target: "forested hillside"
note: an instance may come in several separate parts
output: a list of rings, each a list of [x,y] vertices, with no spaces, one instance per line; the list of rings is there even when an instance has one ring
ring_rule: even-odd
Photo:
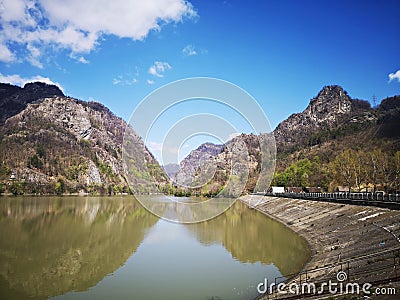
[[[389,97],[381,101],[379,106],[372,108],[366,100],[351,99],[341,87],[331,86],[323,89],[316,98],[312,99],[308,108],[303,112],[282,122],[275,131],[278,152],[277,159],[277,168],[273,184],[288,187],[321,187],[326,191],[334,191],[339,185],[355,191],[366,191],[383,190],[387,192],[394,192],[399,189],[400,155],[400,96]],[[325,112],[319,118],[313,117],[312,111]],[[303,134],[302,127],[307,134]]]
[[[326,86],[310,102],[308,106],[303,112],[294,114],[279,124],[274,131],[277,149],[276,168],[272,184],[298,190],[311,190],[317,188],[324,191],[334,191],[339,187],[356,191],[370,191],[383,190],[387,192],[399,191],[400,153],[400,95],[383,99],[378,107],[371,107],[368,101],[357,99],[352,99],[341,86]],[[260,171],[260,151],[256,136],[243,134],[242,138],[246,144],[250,159],[249,164],[250,174],[244,193],[253,191]],[[211,145],[207,144],[201,146],[181,162],[181,167],[175,178],[181,178],[183,174],[195,173],[196,161],[193,157],[201,157]],[[216,195],[224,186],[224,176],[216,176],[200,191],[204,195]],[[210,158],[218,167],[216,174],[226,174],[227,166],[220,163],[223,159],[222,150]],[[187,190],[178,189],[178,194],[187,193]]]
[[[23,89],[6,85],[0,87],[9,91],[1,101],[4,115],[10,115],[0,127],[0,191],[16,194],[92,193],[109,194],[137,192],[145,192],[150,189],[153,178],[161,185],[167,184],[167,177],[153,156],[144,145],[140,137],[122,119],[117,117],[101,104],[96,102],[87,102],[64,96],[56,87],[43,84],[28,84]],[[136,163],[130,165],[132,177],[128,183],[122,160],[122,152],[121,148],[125,130],[128,130],[134,152],[139,157],[132,157],[137,162],[144,157],[146,161],[147,169]],[[16,103],[22,103],[18,110],[14,105],[3,103]],[[32,87],[35,87],[35,97],[32,93]]]
[[[325,86],[303,112],[294,114],[279,124],[273,133],[276,140],[277,157],[275,162],[272,154],[274,147],[266,148],[264,142],[270,139],[271,135],[242,134],[223,145],[205,144],[194,150],[181,162],[179,170],[170,170],[173,179],[169,183],[167,175],[133,129],[98,102],[87,102],[64,96],[57,87],[39,83],[31,83],[22,88],[0,83],[0,193],[9,192],[14,194],[91,193],[109,194],[122,193],[146,193],[154,189],[153,182],[157,182],[157,191],[178,195],[193,195],[213,196],[222,192],[226,195],[235,195],[239,186],[242,193],[267,189],[271,180],[273,185],[292,187],[305,190],[318,187],[326,191],[335,191],[339,186],[356,191],[370,191],[383,190],[387,192],[399,192],[400,168],[400,96],[384,98],[377,107],[371,107],[368,101],[351,98],[341,86]],[[130,132],[129,148],[131,152],[128,157],[129,179],[124,168],[121,148],[125,129]],[[145,165],[140,163],[144,157]]]

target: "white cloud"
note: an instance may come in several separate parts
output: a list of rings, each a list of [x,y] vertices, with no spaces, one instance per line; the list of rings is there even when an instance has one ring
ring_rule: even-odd
[[[162,62],[156,61],[149,69],[149,74],[150,74],[157,77],[162,77],[165,75],[161,74],[168,70],[172,69],[172,67],[166,62]]]
[[[119,85],[121,82],[122,81],[118,78],[114,78],[113,81],[113,85]]]
[[[78,61],[84,64],[88,64],[90,62],[87,60],[82,56],[81,55],[78,59]]]
[[[121,85],[123,86],[128,85],[132,85],[137,83],[140,81],[136,78],[132,78],[131,74],[129,73],[125,75],[119,75],[115,78],[113,78],[113,85]]]
[[[70,58],[75,60],[83,64],[88,64],[89,62],[85,57],[81,56],[77,56],[76,54],[72,53],[69,56]]]
[[[143,40],[152,31],[159,31],[164,24],[181,22],[185,18],[196,18],[197,14],[191,3],[186,0],[112,0],[29,0],[1,0],[0,5],[0,22],[2,26],[0,45],[0,60],[4,62],[11,62],[19,59],[25,59],[40,67],[39,60],[43,46],[70,50],[73,54],[80,53],[89,53],[98,45],[102,35],[114,35],[121,38],[129,38],[135,40]],[[82,63],[87,60],[79,59]],[[10,45],[18,45],[14,48]]]
[[[4,75],[0,72],[0,82],[5,83],[9,83],[14,85],[23,86],[27,83],[32,82],[42,82],[58,86],[61,90],[63,90],[62,86],[57,82],[52,81],[50,78],[41,76],[39,75],[28,78],[24,78],[17,74],[9,75]]]
[[[193,56],[198,54],[193,45],[189,45],[185,46],[182,50],[182,53],[186,56]]]
[[[41,54],[39,49],[36,47],[28,43],[27,48],[29,50],[30,54],[27,58],[27,59],[32,65],[37,67],[39,68],[43,68],[43,66],[39,59]]]
[[[148,79],[147,82],[148,84],[153,85],[155,83],[154,80],[152,80]]]
[[[131,79],[124,79],[120,77],[118,77],[113,79],[113,84],[116,85],[124,85],[122,86],[128,85],[132,85],[138,83],[138,79],[135,78]]]
[[[389,83],[394,80],[397,79],[399,83],[400,81],[400,70],[397,70],[396,73],[391,73],[388,75],[389,79]]]
[[[182,51],[183,55],[190,56],[196,55],[198,54],[196,50],[193,45],[187,45],[186,47],[182,49]]]
[[[8,63],[16,60],[16,58],[14,54],[3,44],[0,41],[0,61]]]

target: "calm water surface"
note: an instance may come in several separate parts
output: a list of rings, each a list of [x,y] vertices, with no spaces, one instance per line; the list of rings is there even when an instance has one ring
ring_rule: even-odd
[[[167,222],[149,213],[132,197],[34,197],[30,198],[0,197],[0,299],[139,299],[251,299],[257,295],[256,285],[265,278],[269,279],[299,271],[309,258],[309,250],[305,241],[287,228],[256,211],[248,209],[244,204],[237,202],[223,214],[209,221],[196,224],[186,225]]]

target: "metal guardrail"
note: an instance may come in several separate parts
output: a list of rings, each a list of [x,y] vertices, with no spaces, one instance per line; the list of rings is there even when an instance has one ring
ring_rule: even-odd
[[[254,194],[266,196],[279,197],[298,199],[312,200],[321,201],[343,203],[359,205],[369,205],[376,206],[385,207],[393,209],[400,209],[400,194],[386,194],[382,192],[371,193],[353,192],[345,192],[323,193],[307,193],[255,193]]]

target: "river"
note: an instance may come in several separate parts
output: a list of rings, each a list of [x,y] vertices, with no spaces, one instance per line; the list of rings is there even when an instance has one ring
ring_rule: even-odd
[[[148,212],[132,197],[0,197],[1,210],[0,221],[0,299],[136,299],[140,300],[153,299],[251,299],[258,295],[256,286],[266,278],[272,280],[276,277],[298,272],[309,259],[310,252],[305,240],[283,225],[252,209],[238,201],[224,213],[209,221],[193,224],[181,224],[165,221]]]

